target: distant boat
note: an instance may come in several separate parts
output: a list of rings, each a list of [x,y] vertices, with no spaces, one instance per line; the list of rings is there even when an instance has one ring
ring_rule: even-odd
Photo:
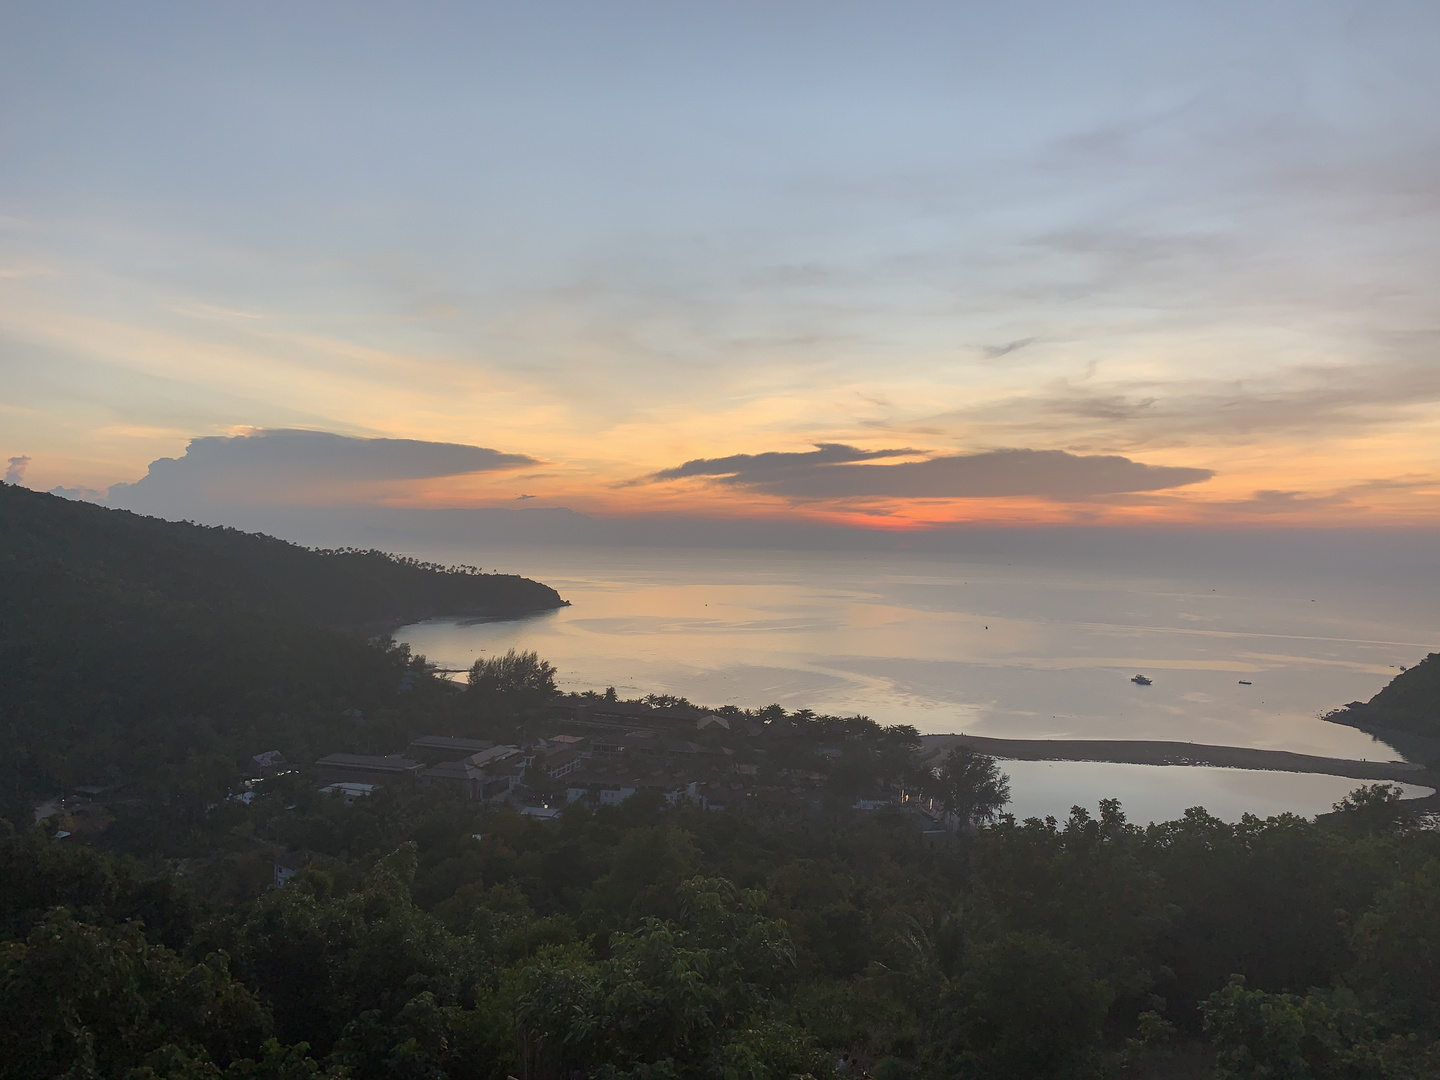
[[[1137,685],[1145,686],[1152,685],[1152,680],[1143,675],[1137,674],[1130,681]]]
[[[1252,685],[1251,681],[1243,680],[1239,680],[1237,684],[1248,686]]]

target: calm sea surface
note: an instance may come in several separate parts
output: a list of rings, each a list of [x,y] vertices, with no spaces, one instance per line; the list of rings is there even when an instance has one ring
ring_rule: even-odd
[[[505,622],[432,621],[407,627],[396,635],[442,666],[457,668],[510,648],[534,649],[557,666],[562,689],[616,688],[623,697],[670,692],[707,705],[784,706],[912,724],[922,730],[1016,737],[1172,739],[1384,760],[1398,755],[1354,729],[1322,722],[1316,714],[1375,693],[1400,670],[1440,646],[1440,581],[1370,565],[1345,575],[1300,565],[1208,565],[1159,554],[1140,567],[1093,559],[1088,566],[996,557],[729,551],[507,549],[427,550],[415,554],[523,574],[553,585],[572,606],[544,616]],[[1316,813],[1356,785],[1344,778],[1103,764],[1009,762],[1016,813],[1049,813],[1116,794],[1138,820],[1171,816],[1194,804],[1231,818],[1244,811]],[[1139,672],[1154,680],[1147,688],[1129,682]]]

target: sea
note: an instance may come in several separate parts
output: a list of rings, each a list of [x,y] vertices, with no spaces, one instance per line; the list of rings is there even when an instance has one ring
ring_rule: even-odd
[[[503,621],[439,619],[404,627],[395,636],[453,673],[510,649],[533,650],[556,666],[562,690],[615,689],[622,698],[669,693],[703,705],[756,708],[771,704],[914,726],[922,732],[1029,738],[1159,739],[1276,749],[1354,759],[1400,760],[1392,748],[1359,731],[1320,719],[1329,709],[1373,695],[1402,669],[1440,647],[1440,576],[1412,560],[1266,550],[1253,557],[1242,548],[1160,543],[1142,551],[989,550],[981,553],[796,551],[485,546],[417,548],[411,555],[526,575],[555,587],[570,605],[542,615]],[[1198,805],[1220,817],[1323,812],[1359,782],[1340,777],[1210,768],[1096,763],[1005,761],[1017,817],[1056,815],[1115,796],[1134,821],[1166,820]],[[1429,795],[1430,789],[1407,784],[1407,796]]]

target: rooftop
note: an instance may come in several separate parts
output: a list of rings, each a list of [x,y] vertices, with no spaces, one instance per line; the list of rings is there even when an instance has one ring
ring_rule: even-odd
[[[429,768],[421,775],[430,778],[467,780],[477,768],[468,761],[460,761],[445,761]]]
[[[418,748],[475,753],[490,749],[496,745],[493,741],[450,736],[428,735],[414,739],[409,745],[413,748]]]
[[[376,790],[376,785],[358,782],[340,782],[327,785],[319,789],[323,793],[329,794],[337,792],[350,796],[368,796]]]
[[[520,753],[519,749],[513,746],[505,745],[491,745],[490,747],[472,755],[464,760],[461,764],[468,764],[478,767],[482,767],[500,762]]]
[[[660,706],[651,710],[650,715],[656,719],[691,721],[699,719],[702,714],[701,710],[692,707],[678,706]]]
[[[397,754],[381,756],[336,753],[324,756],[316,762],[316,766],[358,767],[374,769],[403,771],[420,767],[422,763],[409,759]]]
[[[649,716],[653,711],[650,707],[640,702],[618,702],[596,701],[587,703],[590,712],[597,716],[631,717],[640,716]]]

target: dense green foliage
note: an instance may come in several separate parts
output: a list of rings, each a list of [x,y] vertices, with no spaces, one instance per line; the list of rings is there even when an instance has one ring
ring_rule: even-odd
[[[1410,1078],[1433,1076],[1440,1030],[1440,835],[1349,809],[1323,825],[1288,816],[1229,825],[1196,810],[1173,822],[1137,828],[1112,803],[1056,821],[1002,819],[971,836],[929,845],[901,811],[708,812],[642,797],[594,813],[574,806],[553,824],[474,806],[441,792],[383,793],[351,805],[277,784],[249,805],[230,801],[205,814],[203,857],[147,864],[25,832],[0,839],[0,1024],[3,1077],[301,1075],[325,1069],[359,1077],[563,1077],[575,1069],[603,1077],[830,1076],[839,1060],[892,1077],[974,1078],[1204,1075],[1217,1062],[1221,1077]],[[267,891],[269,856],[256,866],[258,836],[306,846],[313,860],[289,885]]]
[[[993,759],[962,746],[953,747],[934,771],[934,778],[927,785],[947,812],[967,824],[976,821],[991,821],[1010,800],[1008,780]]]
[[[540,659],[535,652],[519,652],[511,648],[504,655],[476,660],[468,671],[465,710],[473,714],[512,716],[543,705],[556,695],[555,668],[549,663]]]

